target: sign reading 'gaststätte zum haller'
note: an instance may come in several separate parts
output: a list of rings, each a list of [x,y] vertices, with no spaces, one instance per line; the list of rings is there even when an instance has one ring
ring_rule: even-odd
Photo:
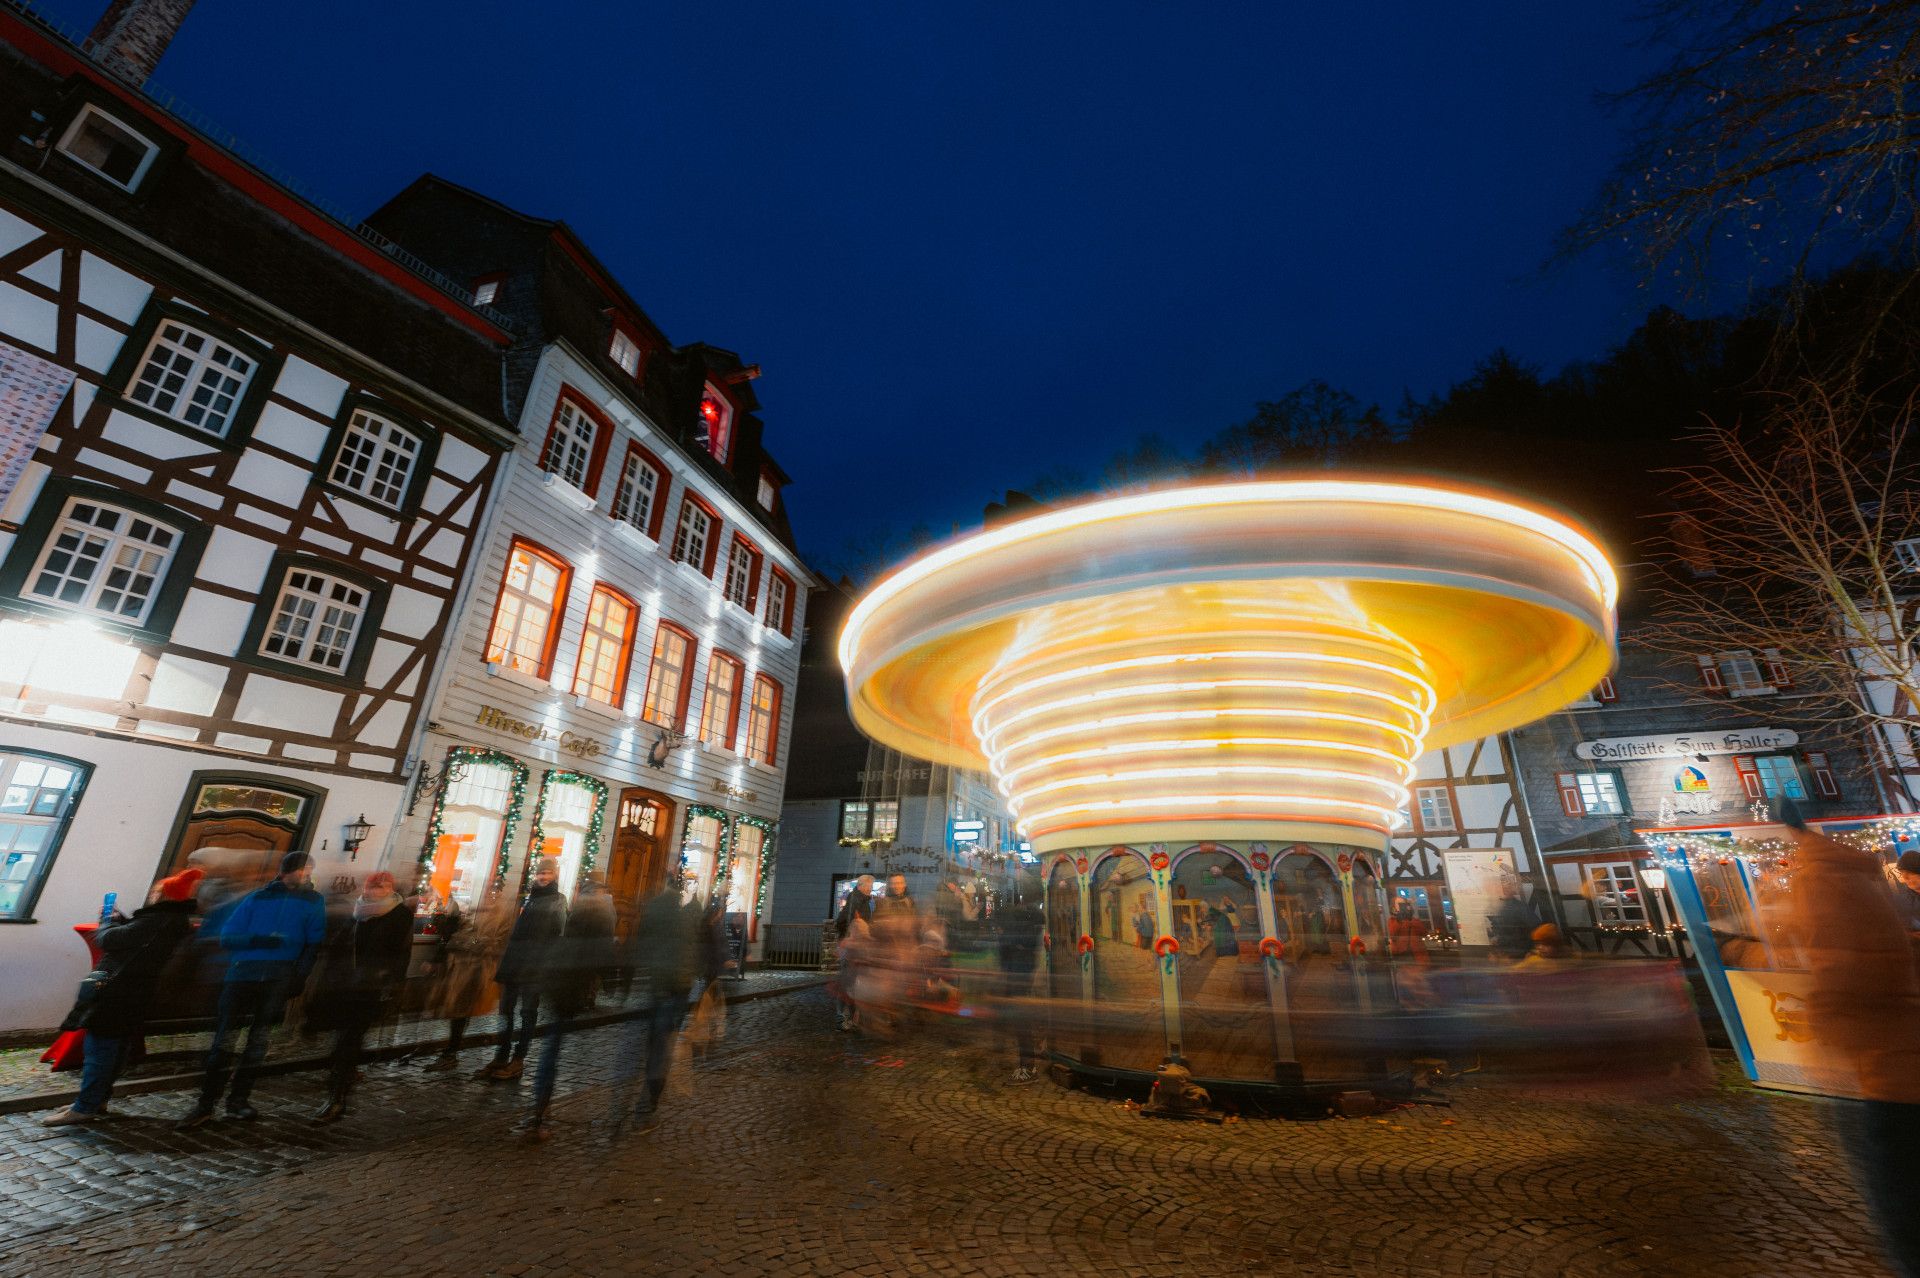
[[[1797,745],[1800,738],[1794,730],[1768,727],[1751,727],[1714,732],[1699,732],[1600,739],[1576,744],[1574,752],[1581,759],[1614,762],[1708,755],[1726,755],[1787,748]]]

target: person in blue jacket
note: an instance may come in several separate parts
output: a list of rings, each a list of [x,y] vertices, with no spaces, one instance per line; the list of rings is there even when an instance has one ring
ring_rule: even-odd
[[[201,1094],[194,1108],[176,1126],[190,1129],[209,1122],[229,1080],[229,1039],[244,1022],[248,1037],[226,1103],[227,1116],[246,1121],[259,1117],[248,1101],[256,1072],[267,1051],[270,1032],[291,992],[307,977],[325,933],[324,898],[311,887],[311,856],[294,850],[281,858],[279,878],[243,898],[219,926],[218,945],[230,955],[218,1006],[215,1031],[205,1062]]]

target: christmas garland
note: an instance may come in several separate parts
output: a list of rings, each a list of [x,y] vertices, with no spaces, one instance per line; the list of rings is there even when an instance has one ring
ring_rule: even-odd
[[[763,836],[754,909],[752,920],[758,920],[763,916],[766,895],[776,856],[776,824],[772,821],[750,816],[742,816],[736,819],[738,824],[751,826],[760,830]]]
[[[595,796],[585,841],[579,873],[583,876],[592,870],[597,860],[608,796],[607,784],[587,774],[565,770],[548,770],[544,775],[542,789],[533,820],[530,846],[532,855],[538,856],[545,842],[545,826],[547,807],[552,788],[556,784],[574,785],[586,789]]]
[[[511,756],[497,750],[458,746],[449,749],[443,778],[431,812],[424,845],[418,860],[419,875],[417,887],[423,889],[431,880],[436,867],[434,860],[440,838],[446,834],[444,823],[447,790],[466,775],[468,769],[477,764],[503,767],[510,771],[509,801],[503,819],[494,877],[495,888],[504,883],[509,865],[513,830],[522,809],[529,773],[528,767]]]
[[[687,808],[679,860],[679,867],[684,875],[687,866],[689,849],[692,845],[691,832],[694,819],[700,816],[712,817],[716,822],[719,830],[714,882],[718,882],[725,873],[731,855],[731,814],[723,809],[706,805],[691,805]]]

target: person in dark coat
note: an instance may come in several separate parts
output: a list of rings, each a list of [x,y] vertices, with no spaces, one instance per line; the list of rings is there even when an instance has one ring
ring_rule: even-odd
[[[856,880],[854,888],[850,891],[835,920],[836,937],[843,940],[848,936],[853,920],[857,918],[871,924],[874,906],[872,895],[874,880],[872,874],[863,874]]]
[[[62,1025],[62,1030],[85,1029],[84,1058],[80,1095],[71,1106],[42,1120],[44,1126],[92,1123],[106,1116],[106,1106],[133,1042],[141,1033],[160,978],[174,951],[191,935],[195,891],[204,871],[191,867],[154,885],[146,904],[129,919],[119,919],[100,932],[95,940],[104,954],[100,969],[108,979],[93,998],[77,1005]]]
[[[243,898],[227,915],[219,933],[219,944],[231,955],[220,997],[213,1039],[205,1059],[201,1094],[193,1109],[176,1124],[184,1130],[201,1126],[212,1119],[215,1105],[227,1088],[230,1038],[243,1022],[247,1027],[246,1044],[226,1102],[227,1116],[245,1121],[259,1116],[248,1100],[258,1066],[266,1055],[272,1026],[277,1023],[288,996],[306,981],[326,929],[324,898],[311,887],[312,857],[304,851],[289,851],[281,860],[279,877]]]
[[[1013,1033],[1018,1061],[1012,1080],[1016,1084],[1031,1083],[1039,1077],[1034,1068],[1036,1057],[1030,1002],[1044,918],[1039,907],[1030,900],[1010,905],[997,914],[998,932],[996,947],[1001,976],[1001,1016]]]
[[[551,1135],[547,1114],[557,1078],[557,1072],[567,1036],[578,1027],[578,1018],[591,1009],[596,985],[608,962],[614,915],[605,895],[597,897],[584,885],[575,909],[567,916],[564,933],[551,944],[544,964],[541,992],[551,1011],[551,1020],[541,1033],[544,1039],[536,1072],[532,1111],[518,1129],[530,1140],[545,1142]],[[597,900],[609,904],[603,919],[592,903]]]
[[[565,934],[570,961],[582,965],[586,1011],[594,1006],[600,989],[611,983],[610,974],[615,970],[618,959],[615,944],[617,910],[598,872],[583,876],[568,915]]]
[[[319,1012],[334,1030],[328,1100],[313,1120],[325,1124],[343,1117],[356,1075],[368,1030],[378,1021],[405,982],[412,953],[414,914],[397,891],[393,874],[382,871],[368,875],[354,906],[332,986],[321,993],[321,1007],[309,1011],[309,1024]]]
[[[649,1005],[647,1013],[630,1020],[621,1048],[617,1084],[613,1091],[616,1124],[625,1122],[624,1103],[644,1053],[646,1092],[634,1105],[633,1113],[650,1131],[666,1084],[673,1034],[683,1021],[698,959],[698,908],[682,902],[677,876],[644,904],[628,948],[628,962]]]
[[[558,859],[543,855],[536,864],[532,886],[516,920],[494,977],[501,987],[501,1037],[493,1059],[473,1075],[477,1079],[506,1081],[518,1078],[524,1070],[555,945],[566,929],[568,906],[558,887]]]

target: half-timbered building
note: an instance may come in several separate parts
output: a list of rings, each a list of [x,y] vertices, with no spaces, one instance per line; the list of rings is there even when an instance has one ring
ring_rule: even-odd
[[[719,894],[744,939],[757,940],[774,858],[810,574],[795,551],[781,492],[787,479],[763,444],[752,366],[711,345],[674,346],[565,223],[527,216],[431,176],[416,183],[369,219],[381,231],[502,308],[518,337],[508,359],[507,398],[521,429],[434,702],[427,755],[435,771],[404,831],[434,892],[471,908],[493,885],[518,885],[532,856],[556,854],[567,892],[591,873],[604,881],[624,919],[680,865],[698,894]]]
[[[0,8],[0,840],[0,1027],[55,1023],[88,959],[71,927],[98,917],[107,892],[136,907],[151,883],[194,857],[237,884],[268,871],[286,848],[375,860],[393,831],[426,690],[509,433],[499,395],[507,332],[498,316],[287,189],[140,90],[158,48],[108,70],[27,12]]]

